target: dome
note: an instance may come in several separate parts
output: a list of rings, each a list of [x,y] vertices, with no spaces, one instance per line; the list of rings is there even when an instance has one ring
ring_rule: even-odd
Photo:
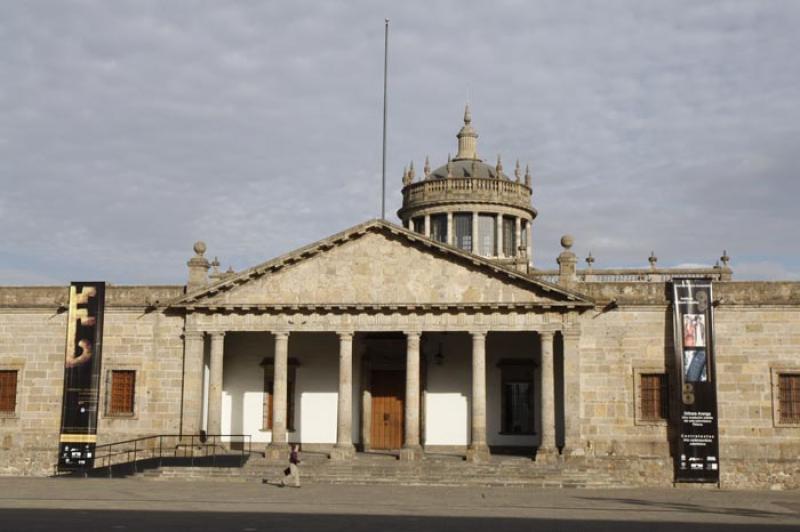
[[[474,177],[481,178],[497,178],[497,173],[496,168],[485,163],[477,159],[471,160],[455,160],[450,163],[451,171],[450,169],[451,177],[456,178],[470,178]],[[444,165],[431,172],[430,179],[443,179],[448,177],[448,166]],[[506,180],[511,180],[505,173],[501,172],[499,177]]]

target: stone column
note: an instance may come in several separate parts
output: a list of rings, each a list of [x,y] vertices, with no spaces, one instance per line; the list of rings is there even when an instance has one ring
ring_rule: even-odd
[[[424,233],[426,237],[430,238],[431,236],[430,216],[431,215],[427,214],[424,217]]]
[[[407,340],[406,373],[405,404],[404,429],[405,435],[403,448],[401,452],[401,459],[412,460],[420,458],[422,453],[419,434],[420,414],[420,343],[421,333],[416,331],[406,332]]]
[[[478,254],[479,250],[479,212],[473,212],[472,223],[472,253]]]
[[[287,397],[288,365],[288,346],[289,332],[274,332],[274,362],[273,401],[273,419],[270,443],[267,454],[268,458],[275,460],[285,460],[288,447],[287,438]]]
[[[515,237],[514,252],[514,256],[520,256],[521,236],[521,217],[515,217]]]
[[[353,332],[338,332],[339,342],[339,376],[337,422],[337,441],[330,458],[341,460],[351,458],[354,453],[354,447],[352,441],[352,402]]]
[[[486,437],[486,356],[485,352],[486,338],[486,332],[472,332],[472,384],[471,407],[471,442],[466,458],[471,461],[483,461],[488,460],[490,455]]]
[[[215,332],[210,335],[211,340],[210,363],[210,375],[208,405],[208,423],[207,427],[209,435],[221,435],[221,411],[223,375],[224,340],[225,332]]]
[[[455,240],[453,230],[453,213],[448,211],[447,216],[447,233],[446,244],[453,245]]]
[[[555,454],[555,409],[553,347],[554,332],[549,331],[539,331],[541,350],[541,363],[540,367],[541,383],[541,421],[540,444],[537,450],[537,458]]]
[[[496,254],[497,257],[503,257],[503,235],[502,218],[502,214],[497,214],[496,219],[496,247],[497,245]]]
[[[185,331],[184,336],[184,362],[181,431],[181,435],[198,435],[201,428],[202,416],[203,382],[204,358],[204,334],[200,331]]]

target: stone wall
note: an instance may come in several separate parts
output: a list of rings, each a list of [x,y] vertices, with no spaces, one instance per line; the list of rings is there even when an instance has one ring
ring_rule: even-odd
[[[169,300],[182,294],[182,287],[109,287],[107,291],[98,439],[99,444],[150,434],[177,432],[180,418],[180,399],[183,353],[183,318],[178,315],[168,315],[150,306],[157,301]],[[14,415],[0,416],[0,474],[51,474],[57,459],[64,372],[63,367],[65,349],[68,288],[64,287],[0,288],[0,369],[17,369],[17,409]],[[127,418],[114,418],[106,415],[106,376],[110,369],[132,369],[137,371],[135,415]]]

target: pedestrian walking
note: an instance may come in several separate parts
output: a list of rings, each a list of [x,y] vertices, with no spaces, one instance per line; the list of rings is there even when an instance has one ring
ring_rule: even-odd
[[[289,457],[289,467],[284,471],[285,475],[281,482],[281,486],[287,486],[287,479],[291,479],[293,487],[300,488],[300,478],[299,465],[300,461],[298,455],[299,446],[296,444],[291,445],[291,451]]]

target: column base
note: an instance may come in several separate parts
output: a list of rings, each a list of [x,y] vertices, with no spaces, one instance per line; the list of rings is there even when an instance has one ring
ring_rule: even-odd
[[[269,443],[265,449],[265,458],[270,461],[284,462],[288,461],[290,448],[288,443]]]
[[[466,456],[466,460],[470,462],[488,462],[491,458],[491,454],[488,446],[484,444],[482,445],[475,445],[468,448]]]
[[[414,446],[409,446],[401,448],[399,455],[399,459],[402,461],[414,461],[422,459],[424,453],[422,447],[418,445]]]
[[[563,458],[556,448],[552,447],[539,447],[536,451],[534,461],[542,463],[554,463],[562,460]]]
[[[330,458],[331,460],[340,461],[345,461],[353,459],[355,452],[355,447],[351,444],[336,444],[332,450],[331,449]]]

